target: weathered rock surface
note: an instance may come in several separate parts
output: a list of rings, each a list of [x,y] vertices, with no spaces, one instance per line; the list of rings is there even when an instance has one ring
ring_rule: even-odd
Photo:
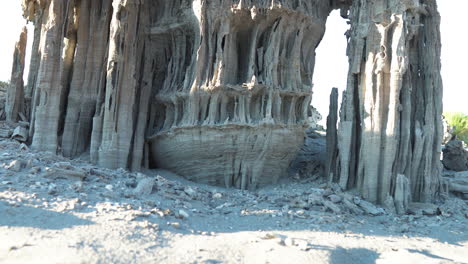
[[[336,144],[328,167],[336,171],[331,178],[343,188],[357,188],[369,201],[381,203],[394,194],[397,175],[401,174],[409,179],[412,199],[416,201],[430,201],[437,195],[440,183],[439,145],[442,134],[441,115],[441,101],[439,16],[434,0],[423,3],[414,0],[398,1],[342,0],[328,1],[258,0],[184,1],[114,0],[93,1],[51,0],[23,0],[25,17],[36,24],[27,96],[31,101],[30,112],[32,147],[73,157],[89,152],[92,161],[106,167],[140,169],[144,167],[159,167],[172,170],[193,181],[247,189],[274,182],[284,173],[304,141],[304,127],[308,121],[316,47],[324,34],[327,15],[334,9],[341,8],[342,16],[350,19],[349,44],[350,70],[336,134]]]
[[[242,188],[251,188],[276,181],[287,169],[304,140],[304,125],[308,122],[315,54],[315,48],[324,34],[326,18],[336,4],[325,1],[312,1],[307,3],[287,0],[277,1],[223,1],[219,2],[189,1],[172,2],[168,1],[42,1],[24,0],[23,5],[26,17],[35,23],[36,27],[31,66],[30,90],[25,93],[31,96],[31,134],[33,148],[55,152],[60,150],[65,156],[74,157],[88,151],[94,162],[110,168],[127,167],[137,170],[142,167],[155,166],[170,169],[199,182]]]
[[[443,164],[448,170],[459,171],[468,171],[468,151],[464,147],[463,141],[457,140],[450,140],[445,146],[442,151],[443,153],[443,161],[442,159]]]
[[[384,203],[389,195],[395,197],[398,174],[409,179],[410,196],[413,201],[430,202],[435,198],[441,189],[441,177],[440,148],[443,132],[441,119],[442,109],[442,85],[440,73],[440,18],[435,0],[423,1],[377,1],[357,0],[352,2],[349,14],[351,29],[347,34],[349,38],[348,54],[350,61],[347,89],[343,97],[337,133],[337,153],[330,157],[331,167],[338,171],[333,175],[333,180],[348,188],[357,188],[368,201]]]
[[[20,113],[24,112],[24,89],[23,76],[24,72],[26,51],[27,39],[27,29],[28,28],[24,27],[20,35],[19,41],[16,43],[13,58],[12,72],[10,82],[10,86],[7,90],[5,105],[6,120],[10,122],[14,122],[18,121]]]
[[[170,169],[197,181],[226,186],[234,186],[245,189],[273,182],[283,175],[303,142],[304,131],[311,94],[311,79],[315,57],[314,50],[323,35],[326,18],[331,7],[328,2],[310,0],[308,4],[291,1],[230,1],[193,3],[193,7],[199,5],[197,9],[178,6],[185,17],[172,17],[164,15],[156,19],[150,33],[155,46],[163,45],[175,52],[165,59],[158,53],[153,55],[158,60],[163,59],[164,63],[170,65],[169,69],[158,69],[166,78],[153,85],[162,87],[156,97],[156,105],[163,106],[156,110],[157,119],[150,126],[151,151],[158,166]],[[168,19],[176,19],[180,24],[172,25],[184,30],[185,34],[166,26],[172,22]],[[166,43],[159,41],[166,35],[174,35],[175,39]],[[194,18],[201,18],[200,23],[192,23]]]

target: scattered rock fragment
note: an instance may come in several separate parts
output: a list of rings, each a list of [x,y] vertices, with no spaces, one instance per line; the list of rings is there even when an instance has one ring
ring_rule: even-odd
[[[29,148],[25,143],[21,143],[19,149],[21,151],[28,151],[29,149]]]
[[[382,208],[377,208],[376,206],[369,202],[363,200],[362,199],[358,205],[363,209],[365,213],[375,216],[379,215],[384,214],[384,212]]]
[[[9,128],[0,128],[0,138],[10,138],[13,132],[13,130]]]
[[[50,195],[54,195],[57,194],[58,189],[57,186],[58,185],[56,185],[52,183],[52,184],[49,185],[47,193]]]
[[[336,214],[340,214],[341,212],[341,208],[340,210],[339,206],[334,203],[330,201],[325,200],[323,203],[324,207],[329,210]]]
[[[136,188],[134,189],[133,194],[136,196],[142,196],[151,194],[155,181],[153,178],[144,178],[140,180]]]
[[[44,173],[43,177],[53,179],[57,179],[61,178],[64,179],[79,180],[83,180],[86,178],[86,174],[84,171],[74,170],[55,168],[46,168],[46,172]]]
[[[408,209],[408,213],[416,215],[428,215],[430,216],[438,214],[440,211],[440,210],[437,205],[429,203],[424,203],[412,202],[414,203],[410,203]]]
[[[459,140],[452,140],[448,143],[447,143],[443,150],[443,158],[442,162],[447,169],[455,171],[468,171],[468,152],[463,145],[463,141]]]
[[[37,166],[33,167],[32,167],[29,172],[31,174],[36,174],[41,171],[41,167]]]
[[[54,168],[55,167],[62,169],[69,170],[74,170],[74,166],[70,163],[72,162],[58,162],[54,164]]]
[[[393,196],[388,195],[384,202],[384,207],[387,211],[387,212],[391,214],[395,214],[397,213],[394,200],[392,197]]]
[[[20,142],[25,142],[29,139],[28,138],[29,133],[27,128],[22,126],[17,126],[19,127],[16,127],[12,134],[12,138]]]
[[[396,182],[394,199],[395,209],[398,215],[399,214],[405,214],[410,200],[410,183],[409,179],[405,176],[401,174],[398,174],[397,177]]]
[[[76,182],[71,185],[71,189],[72,189],[76,192],[81,192],[83,189],[83,183],[82,181],[78,181]]]
[[[402,233],[405,233],[409,231],[410,230],[410,226],[407,224],[403,224],[399,227],[399,231]]]
[[[342,201],[342,197],[335,194],[331,194],[333,195],[329,195],[328,198],[329,198],[331,202],[336,203],[340,203]]]
[[[178,211],[176,215],[176,218],[183,219],[188,219],[189,217],[188,211],[187,213],[185,210],[181,209],[179,210]]]
[[[213,195],[213,199],[220,199],[224,196],[220,193],[214,193]]]
[[[364,212],[363,210],[359,208],[356,204],[347,199],[344,199],[343,201],[343,205],[351,212],[354,214],[358,215],[362,215]]]
[[[444,177],[448,190],[463,199],[468,200],[468,171],[464,171],[462,172],[457,172],[452,174],[448,177]]]
[[[324,200],[322,196],[316,193],[311,193],[308,197],[308,203],[311,205],[319,205],[317,206],[323,205]]]
[[[290,207],[293,208],[299,208],[301,209],[306,208],[308,207],[308,203],[305,201],[299,198],[294,198],[296,199],[291,200],[289,204]]]
[[[197,193],[192,187],[188,186],[189,187],[185,187],[184,190],[184,191],[190,198],[195,199],[197,197]]]
[[[168,222],[167,225],[177,229],[181,229],[181,224],[178,222]]]
[[[16,172],[20,172],[22,168],[22,162],[19,160],[14,160],[10,162],[9,165],[6,166],[6,169]]]

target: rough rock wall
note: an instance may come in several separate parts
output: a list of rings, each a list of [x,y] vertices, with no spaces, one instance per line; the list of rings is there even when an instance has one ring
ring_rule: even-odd
[[[397,181],[397,177],[409,179],[411,197],[417,201],[432,201],[439,189],[441,173],[440,157],[442,133],[442,86],[440,74],[440,17],[438,13],[435,0],[418,1],[414,0],[397,1],[387,0],[372,1],[364,0],[355,0],[352,5],[350,11],[351,28],[349,33],[350,39],[348,50],[350,65],[347,90],[344,95],[338,128],[338,160],[335,164],[339,172],[331,180],[338,182],[345,188],[357,188],[369,200],[382,203],[399,193]]]
[[[149,126],[151,152],[157,165],[177,172],[199,182],[242,188],[249,188],[276,181],[286,170],[303,141],[308,107],[311,99],[312,77],[315,58],[315,49],[324,33],[325,22],[331,6],[325,1],[194,1],[193,6],[173,3],[155,6],[157,14],[151,15],[153,26],[150,30],[152,45],[160,47],[154,55],[155,59],[168,67],[158,69],[160,75],[166,76],[157,80],[155,85],[160,88],[156,95],[156,119]],[[179,9],[179,14],[170,14]]]
[[[276,181],[285,171],[302,143],[310,100],[316,47],[324,34],[326,18],[332,9],[341,7],[343,16],[350,16],[351,26],[349,47],[350,71],[336,135],[336,155],[328,166],[336,172],[331,179],[346,188],[357,187],[369,200],[381,202],[395,194],[397,174],[410,180],[413,199],[430,200],[436,192],[440,175],[438,158],[441,129],[439,120],[441,105],[439,20],[434,0],[423,1],[355,0],[322,1],[318,0],[152,0],[23,0],[25,16],[36,24],[27,97],[31,96],[32,146],[38,149],[60,152],[71,158],[88,152],[92,161],[110,168],[127,167],[137,170],[144,166],[157,166],[172,170],[190,179],[206,183],[243,188],[251,188]]]
[[[128,167],[137,170],[144,166],[156,166],[174,170],[190,179],[213,184],[246,188],[273,182],[284,173],[303,141],[308,108],[311,99],[312,77],[315,59],[315,49],[324,33],[326,19],[331,8],[329,1],[258,0],[188,1],[139,1],[121,0],[93,1],[23,0],[25,16],[36,24],[36,30],[31,67],[31,93],[32,147],[61,153],[66,156],[74,157],[89,152],[92,161],[107,167]]]

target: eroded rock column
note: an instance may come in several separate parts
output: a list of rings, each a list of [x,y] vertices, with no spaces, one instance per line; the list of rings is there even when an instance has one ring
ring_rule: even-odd
[[[32,147],[37,149],[56,152],[59,146],[59,141],[58,136],[61,130],[60,123],[64,113],[65,98],[68,91],[68,86],[69,76],[73,60],[76,41],[76,22],[75,18],[77,10],[73,4],[74,1],[51,0],[49,1],[23,1],[26,15],[30,16],[41,14],[41,39],[38,54],[40,54],[40,63],[37,72],[37,78],[33,97],[31,123],[32,123],[31,132],[33,134]]]
[[[73,73],[70,82],[69,93],[67,96],[67,100],[62,141],[62,151],[65,156],[72,157],[78,156],[89,149],[91,141],[91,135],[93,127],[92,121],[95,114],[100,94],[104,94],[106,82],[106,71],[109,42],[109,26],[112,15],[112,0],[95,1],[91,0],[82,0],[77,6],[79,12],[76,18],[79,21],[77,29],[77,41],[75,54],[75,58],[73,62]]]
[[[27,30],[25,26],[20,35],[19,41],[16,43],[13,57],[12,74],[11,73],[10,87],[8,87],[6,100],[5,105],[6,120],[10,122],[14,122],[18,121],[20,113],[24,116],[24,86],[23,77],[25,64],[25,60],[27,40]]]
[[[358,0],[353,2],[350,11],[351,30],[348,51],[350,66],[347,89],[345,93],[338,130],[338,144],[339,160],[336,164],[339,174],[333,180],[348,188],[356,188],[370,201],[382,203],[396,195],[398,185],[397,178],[408,180],[412,199],[416,201],[432,201],[439,190],[441,169],[440,160],[440,146],[442,135],[442,84],[440,74],[440,19],[435,0],[429,0],[423,2],[410,0],[402,1],[381,0],[377,1]]]

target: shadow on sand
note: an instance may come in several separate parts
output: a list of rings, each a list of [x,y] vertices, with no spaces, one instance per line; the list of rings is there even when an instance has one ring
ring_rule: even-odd
[[[82,225],[89,225],[94,224],[94,222],[74,216],[70,214],[56,212],[38,208],[23,205],[18,207],[13,207],[9,205],[4,201],[0,201],[0,226],[19,227],[27,227],[52,230],[57,230]]]

